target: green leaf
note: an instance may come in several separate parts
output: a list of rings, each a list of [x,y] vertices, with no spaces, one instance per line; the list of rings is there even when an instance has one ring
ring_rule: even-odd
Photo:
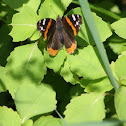
[[[68,65],[68,60],[66,60],[62,66],[60,71],[60,75],[63,77],[66,82],[70,82],[71,84],[75,84],[80,83],[78,78],[75,74],[71,72],[70,67],[69,63]]]
[[[19,0],[21,1],[15,0],[10,0],[12,1],[8,0],[3,0],[3,2],[12,8],[18,11],[21,11],[23,9],[23,5],[25,5],[29,6],[36,11],[37,11],[38,8],[41,1],[42,0]]]
[[[22,46],[16,47],[14,51],[11,54],[8,59],[8,62],[6,66],[6,70],[7,80],[6,84],[7,88],[13,97],[14,97],[14,95],[18,86],[22,84],[35,84],[35,85],[40,83],[46,73],[46,67],[44,62],[44,58],[37,46],[37,45],[33,43],[34,44],[29,44]]]
[[[66,56],[65,55],[64,50],[60,50],[56,56],[54,57],[50,56],[47,50],[44,50],[44,59],[47,67],[54,70],[54,72],[58,72],[60,70],[61,66],[63,63]]]
[[[80,7],[76,8],[70,11],[67,15],[71,14],[75,13],[73,14],[77,14],[81,15],[83,20],[82,19],[83,23],[81,26],[80,32],[78,34],[79,37],[81,37],[81,38],[76,37],[77,38],[77,42],[81,41],[83,40],[80,40],[82,39],[86,41],[87,43],[95,45],[94,44],[94,39],[93,39],[89,29],[85,20],[83,17],[82,12]],[[104,41],[112,35],[112,33],[107,24],[107,23],[102,20],[102,18],[101,18],[94,13],[92,13],[93,16],[96,22],[98,29],[102,42]],[[85,43],[80,43],[83,44]]]
[[[31,41],[34,41],[40,38],[41,36],[40,32],[37,30],[36,30],[30,38]]]
[[[117,54],[122,54],[120,53],[126,50],[126,40],[121,38],[118,36],[114,34],[109,40],[108,38],[109,45],[113,51],[114,52]]]
[[[77,123],[69,125],[70,126],[122,126],[122,123],[120,121],[116,121],[112,120],[114,121],[110,121],[96,122],[91,122],[81,123]]]
[[[72,55],[68,55],[68,62],[70,66],[71,71],[75,73],[79,76],[85,77],[83,78],[89,80],[95,79],[102,78],[100,77],[105,77],[106,75],[106,74],[100,62],[99,63],[100,59],[99,55],[95,55],[98,54],[97,51],[96,47],[92,48],[94,47],[89,46],[87,47],[86,47],[82,49],[81,48],[78,52],[78,54]],[[99,56],[99,60],[98,58]]]
[[[125,107],[126,103],[126,87],[122,86],[120,87],[119,87],[115,94],[115,106],[117,114],[120,120],[125,121],[126,119],[126,111]],[[126,126],[126,123],[124,123],[124,126]]]
[[[12,31],[11,30],[10,34],[13,38],[13,40],[14,42],[23,41],[32,36],[33,32],[37,29],[37,24],[38,18],[36,12],[30,7],[26,5],[24,5],[22,11],[19,13],[17,13],[13,16],[11,25],[13,26]]]
[[[5,78],[6,80],[5,72],[5,68],[1,66],[0,67],[0,92],[4,92],[7,91],[5,84]]]
[[[50,0],[52,1],[48,0],[46,0],[42,3],[44,4],[41,4],[39,11],[39,19],[48,18],[52,18],[56,20],[56,17],[59,15],[61,18],[63,16],[64,12],[67,8],[68,6],[72,1],[73,0]]]
[[[87,92],[92,92],[103,93],[107,91],[110,91],[113,87],[111,84],[111,83],[108,77],[104,77],[104,78],[97,79],[95,80],[91,80],[87,86],[86,87],[84,91]]]
[[[62,120],[58,118],[54,118],[53,116],[45,116],[47,117],[43,116],[41,117],[37,120],[35,122],[33,126],[64,126],[62,124]]]
[[[0,29],[0,65],[5,66],[7,57],[8,57],[10,53],[13,49],[13,43],[11,41],[11,37],[8,35],[10,30],[9,31],[9,26],[8,28],[7,24],[5,24],[1,26]]]
[[[46,85],[43,83],[39,84],[41,85],[36,86],[27,84],[23,85],[22,85],[17,89],[14,100],[16,105],[17,110],[19,114],[22,119],[22,123],[23,122],[28,119],[36,115],[47,113],[52,111],[56,109],[56,102],[57,104],[56,98],[56,94],[51,87],[52,86]]]
[[[33,120],[30,119],[28,120],[21,125],[23,126],[33,126]]]
[[[124,51],[126,50],[126,42],[122,43],[109,43],[109,45],[114,52],[118,54],[119,54]]]
[[[0,105],[0,126],[21,126],[21,120],[17,112],[14,111],[10,108],[8,108],[4,106],[2,108]]]
[[[112,28],[114,29],[116,34],[121,37],[125,39],[126,39],[126,18],[121,18],[121,19],[111,24]]]
[[[115,90],[118,88],[118,84],[114,77],[110,68],[110,65],[106,54],[105,49],[102,42],[100,35],[100,32],[99,34],[98,29],[93,17],[91,11],[87,0],[79,0],[80,4],[81,8],[82,6],[82,11],[85,17],[85,19],[87,23],[91,33],[96,45],[98,50],[98,55],[99,53],[102,60],[102,62],[104,66],[106,72]],[[103,28],[104,30],[104,27]]]
[[[80,96],[73,98],[70,102],[66,107],[66,111],[64,112],[65,116],[65,120],[68,122],[74,123],[76,122],[80,122],[97,121],[102,121],[105,117],[105,110],[104,101],[103,103],[104,96],[100,95],[102,94],[95,93],[92,93],[88,94],[83,94]]]
[[[122,53],[118,58],[114,64],[113,69],[115,73],[118,78],[118,82],[119,84],[123,84],[126,85],[126,67],[125,63],[126,59],[126,52],[122,52]]]

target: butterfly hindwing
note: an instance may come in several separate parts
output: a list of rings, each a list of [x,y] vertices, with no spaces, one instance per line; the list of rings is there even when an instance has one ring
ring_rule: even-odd
[[[68,53],[70,54],[74,53],[74,51],[76,50],[77,44],[76,46],[76,41],[74,37],[74,35],[69,32],[67,32],[64,30],[63,29],[64,43],[65,47]]]
[[[57,30],[55,30],[53,34],[49,37],[47,48],[48,51],[51,56],[55,56],[62,47],[64,45],[60,42],[57,32]]]

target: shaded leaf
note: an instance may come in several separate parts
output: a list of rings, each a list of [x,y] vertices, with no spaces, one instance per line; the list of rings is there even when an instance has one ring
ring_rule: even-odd
[[[11,37],[7,34],[9,34],[9,27],[5,24],[1,26],[0,29],[0,39],[1,37],[0,44],[0,65],[5,66],[6,64],[6,60],[10,53],[13,49],[13,43],[11,41]]]
[[[92,92],[103,93],[107,91],[110,91],[113,87],[108,77],[104,77],[106,78],[95,79],[97,80],[91,80],[87,86],[86,87],[84,91],[87,92]]]
[[[13,97],[15,93],[18,86],[22,84],[39,84],[43,78],[46,73],[46,67],[44,62],[44,58],[37,46],[37,45],[33,43],[34,44],[23,45],[25,46],[16,47],[15,49],[8,58],[7,60],[8,60],[6,67],[6,71],[7,79],[6,84],[7,88]]]
[[[106,74],[100,62],[98,61],[100,61],[100,57],[97,55],[98,53],[97,54],[97,49],[90,46],[86,47],[78,51],[78,54],[72,55],[68,55],[68,62],[70,66],[71,71],[75,73],[80,76],[81,76],[85,79],[89,80],[96,79],[103,77],[107,76],[106,75]],[[99,59],[97,58],[99,57]]]
[[[117,114],[120,120],[125,121],[126,119],[126,111],[125,107],[126,101],[126,87],[122,86],[120,87],[119,87],[115,94],[115,106]],[[126,126],[126,123],[124,123],[124,126]]]
[[[24,3],[25,5],[29,6],[36,11],[37,11],[39,5],[41,1],[42,0],[34,0],[36,1],[32,0],[19,0],[21,1],[15,0],[10,0],[12,1],[8,0],[3,0],[4,4],[5,3],[12,8],[18,11],[21,11],[23,8]]]
[[[47,113],[52,111],[56,109],[56,105],[57,101],[56,100],[56,94],[53,90],[49,85],[45,85],[44,83],[41,83],[41,85],[37,86],[27,84],[23,85],[22,85],[17,89],[14,100],[16,105],[17,110],[21,118],[22,118],[23,122],[28,119],[36,115]]]
[[[54,70],[54,72],[58,72],[60,70],[61,66],[63,63],[66,56],[65,55],[63,50],[60,50],[56,56],[54,57],[50,56],[50,55],[47,50],[44,50],[44,57],[45,63],[47,67]]]
[[[118,79],[118,82],[119,84],[125,84],[126,85],[126,65],[125,65],[125,61],[126,61],[126,52],[122,52],[122,54],[118,58],[115,63],[114,63],[113,68],[115,74],[116,74],[116,76],[118,76],[116,77]],[[118,77],[118,78],[117,77]]]
[[[78,78],[75,74],[71,72],[70,67],[68,63],[68,60],[66,60],[62,66],[60,71],[60,75],[63,77],[66,82],[70,82],[71,84],[75,84],[80,83]]]
[[[7,91],[5,84],[6,75],[5,74],[5,68],[1,66],[0,67],[0,92],[4,92]]]

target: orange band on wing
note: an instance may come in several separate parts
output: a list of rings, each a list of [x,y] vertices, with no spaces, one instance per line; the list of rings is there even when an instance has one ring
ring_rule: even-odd
[[[76,29],[73,25],[69,18],[66,16],[66,20],[71,27],[74,33],[74,35],[77,35]]]
[[[66,49],[69,54],[75,53],[74,52],[77,46],[75,42],[73,42],[71,46],[71,47]]]
[[[47,38],[47,34],[52,22],[52,19],[50,19],[47,26],[45,33],[44,31],[44,37],[46,41]]]
[[[60,50],[55,50],[51,48],[48,48],[48,51],[51,56],[55,56],[58,52]]]

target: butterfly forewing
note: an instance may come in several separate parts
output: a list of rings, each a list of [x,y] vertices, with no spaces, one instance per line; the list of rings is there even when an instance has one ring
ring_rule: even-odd
[[[63,18],[62,23],[63,21],[64,28],[65,30],[70,32],[74,34],[76,36],[78,33],[80,29],[80,25],[82,24],[82,17],[81,16],[76,14],[71,14],[73,15],[69,15]]]
[[[52,19],[48,18],[47,18],[40,20],[37,24],[37,28],[40,32],[42,36],[45,40],[50,36],[52,35],[50,34],[53,34],[55,30],[56,21]]]

